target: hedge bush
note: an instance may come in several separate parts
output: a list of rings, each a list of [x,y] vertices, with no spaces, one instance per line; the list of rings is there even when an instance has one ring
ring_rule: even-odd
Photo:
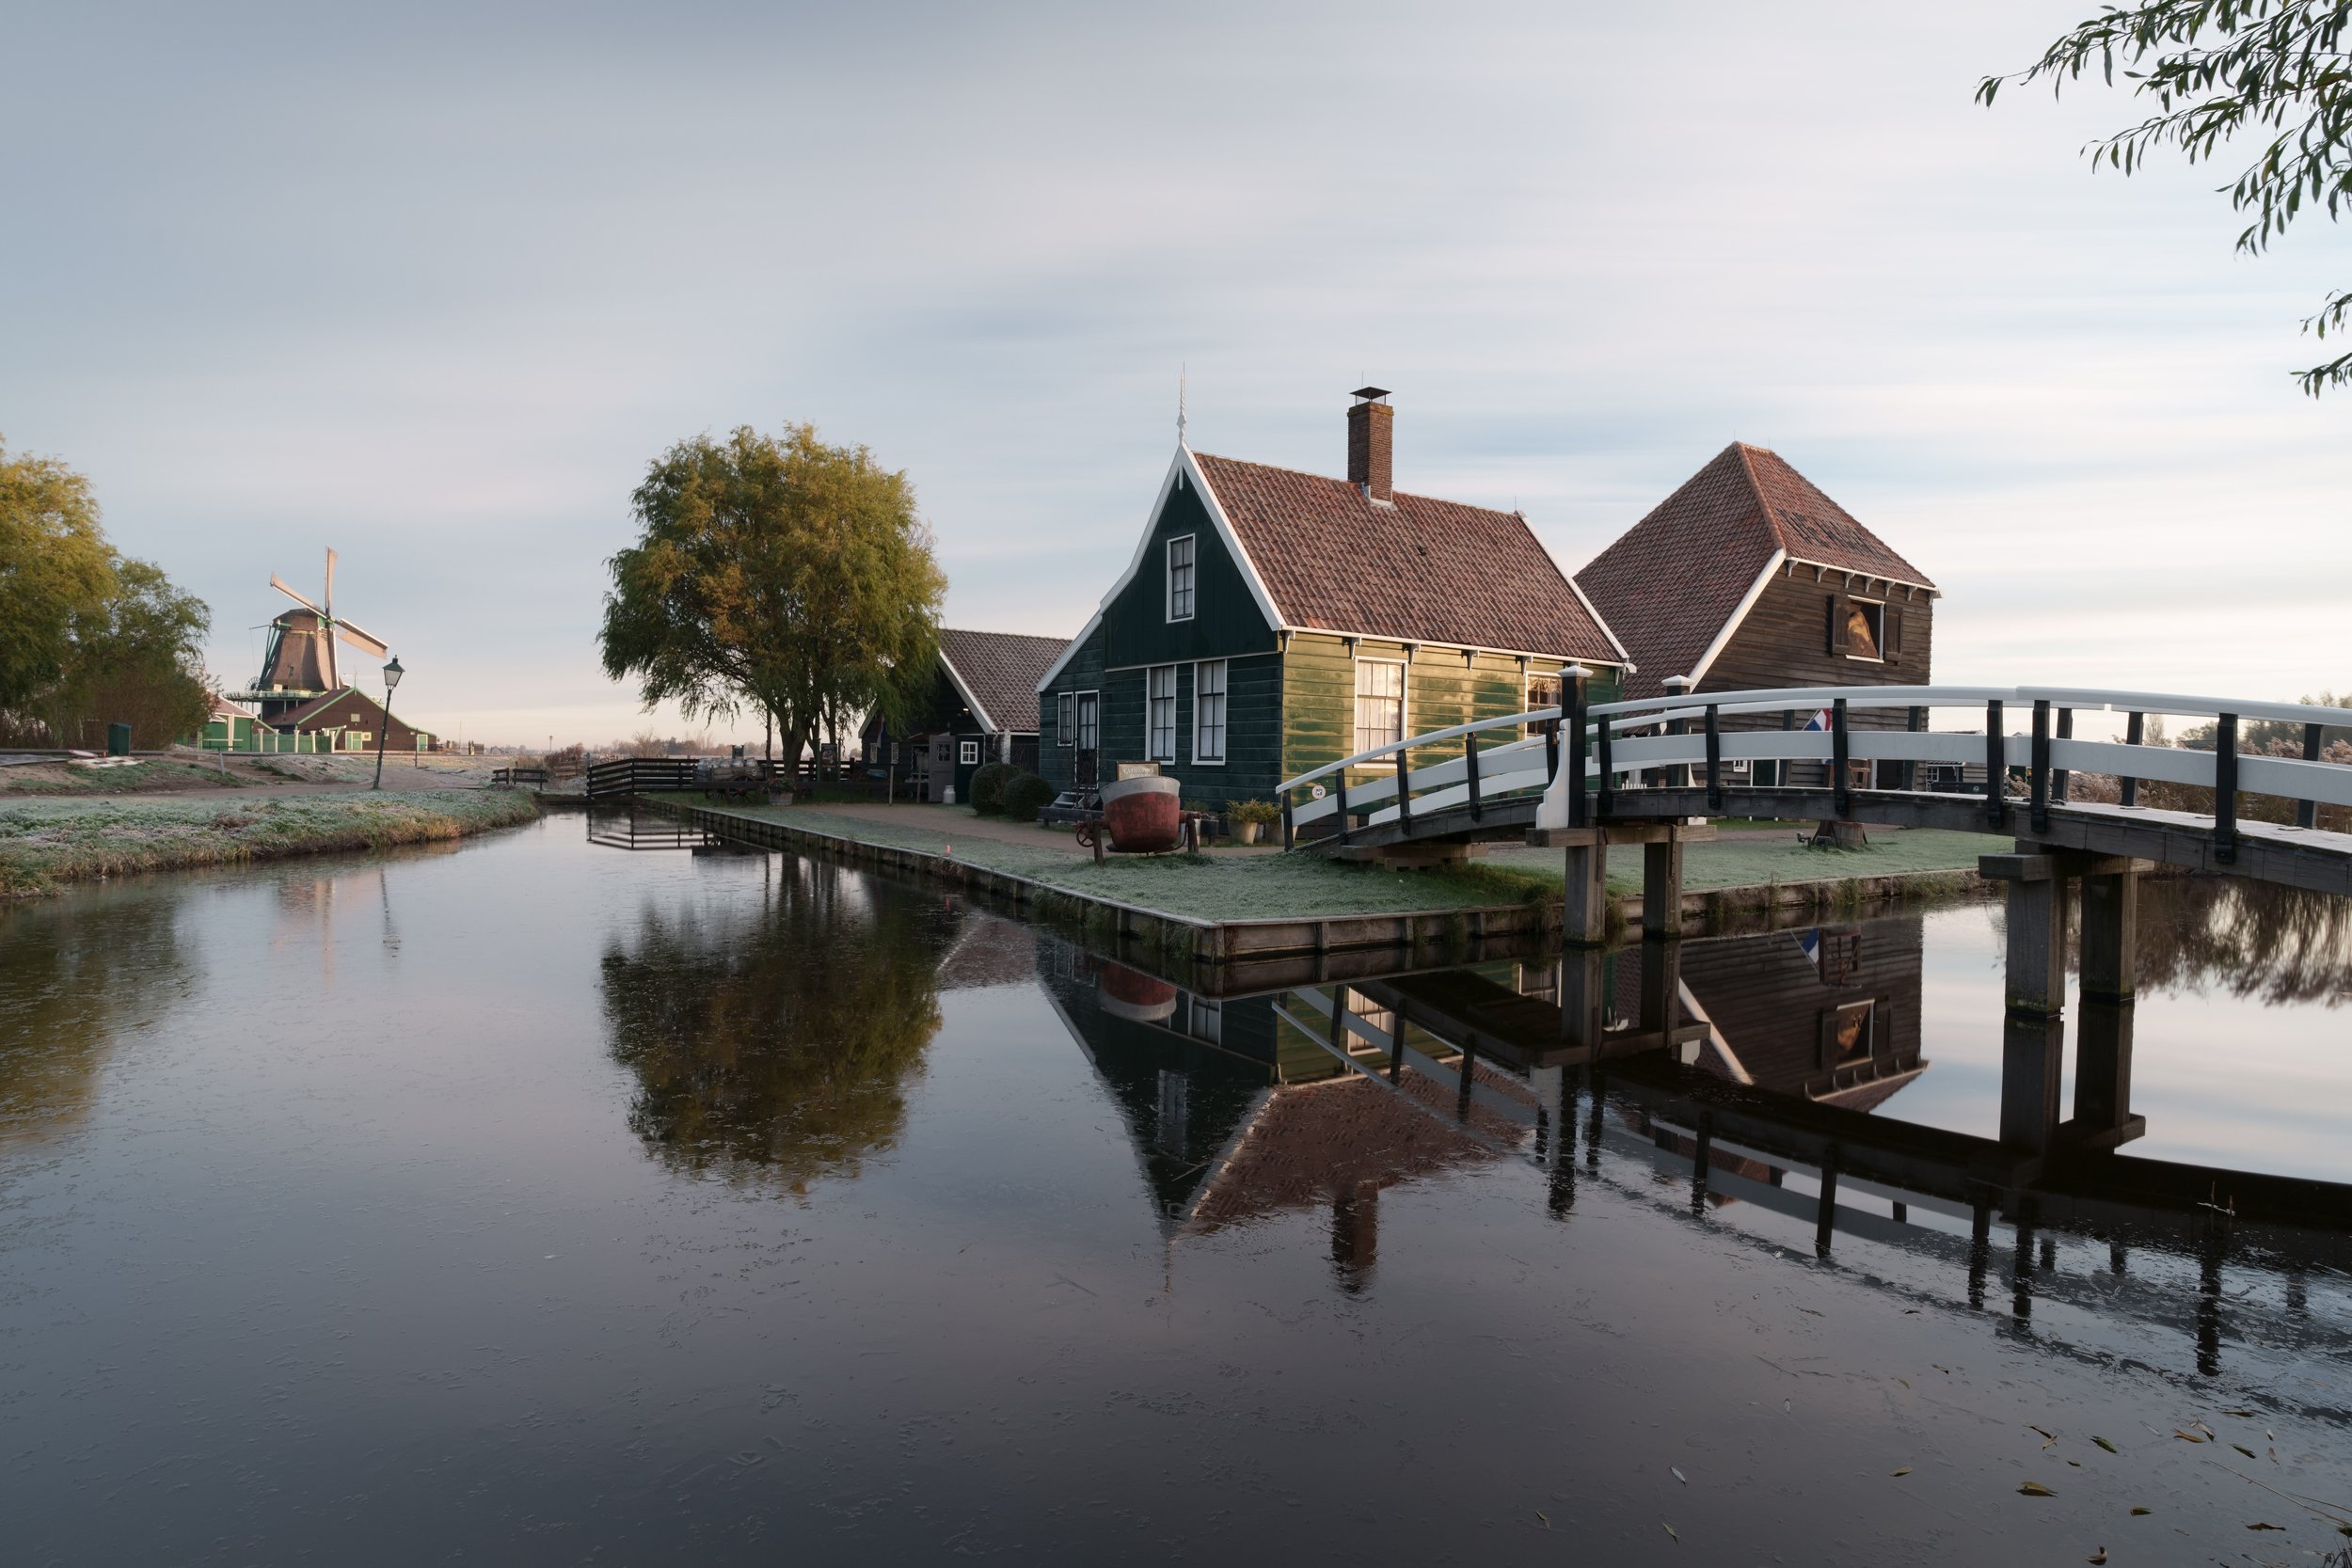
[[[1057,792],[1052,784],[1037,775],[1022,771],[1005,784],[1002,794],[1002,808],[1005,816],[1016,821],[1032,822],[1037,820],[1040,813],[1056,799]]]
[[[1009,763],[993,762],[978,767],[972,778],[969,802],[979,816],[1001,816],[1005,810],[1003,793],[1008,782],[1023,771]]]

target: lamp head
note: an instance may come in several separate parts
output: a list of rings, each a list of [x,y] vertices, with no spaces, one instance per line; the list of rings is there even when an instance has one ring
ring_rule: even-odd
[[[383,668],[383,675],[388,691],[396,688],[405,673],[395,655],[390,661]]]

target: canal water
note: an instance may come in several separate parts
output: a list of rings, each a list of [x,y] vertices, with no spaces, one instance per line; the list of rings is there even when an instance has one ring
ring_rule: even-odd
[[[1950,1164],[1997,1130],[2003,1054],[1997,907],[1684,944],[1676,1043],[1590,1069],[1538,1059],[1565,977],[1538,960],[1209,996],[926,890],[829,865],[601,830],[570,816],[442,850],[123,882],[0,913],[0,1533],[9,1563],[532,1563],[1256,1560],[1498,1563],[2312,1562],[2352,1515],[2352,1299],[2338,1236],[2221,1212],[2137,1206],[2128,1193],[1999,1213],[1798,1158],[1818,1118],[1868,1115],[1887,1159]],[[2127,1154],[2179,1164],[2350,1182],[2352,940],[2332,906],[2175,882],[2146,891]],[[1613,1028],[1639,1029],[1639,955],[1608,959],[1600,1006]]]

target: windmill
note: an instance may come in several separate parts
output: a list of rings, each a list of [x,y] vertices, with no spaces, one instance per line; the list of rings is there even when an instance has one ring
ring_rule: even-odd
[[[270,624],[262,672],[246,697],[262,704],[262,718],[266,721],[317,696],[342,689],[335,642],[339,639],[379,658],[387,654],[389,646],[351,622],[336,617],[331,607],[337,553],[330,547],[326,552],[324,592],[316,604],[273,572],[269,583],[302,608],[282,613]]]

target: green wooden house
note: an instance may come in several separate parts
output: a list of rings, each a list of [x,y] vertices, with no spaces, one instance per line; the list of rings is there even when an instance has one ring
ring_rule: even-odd
[[[1391,487],[1392,408],[1383,388],[1361,388],[1347,414],[1348,474],[1336,479],[1194,452],[1182,442],[1161,483],[1131,562],[1039,684],[1040,772],[1061,790],[1087,790],[1121,762],[1152,762],[1182,781],[1184,798],[1208,805],[1273,797],[1279,781],[1406,736],[1557,703],[1562,668],[1579,663],[1594,672],[1593,701],[1613,698],[1631,666],[1625,650],[1519,515],[1398,492]],[[1459,753],[1451,746],[1413,758],[1417,765]]]

